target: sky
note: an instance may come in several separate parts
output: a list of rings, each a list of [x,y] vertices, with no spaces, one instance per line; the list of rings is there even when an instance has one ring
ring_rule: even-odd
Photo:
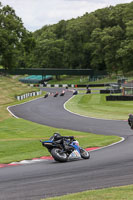
[[[21,18],[26,29],[32,32],[41,28],[46,25],[56,24],[57,23],[61,20],[66,20],[74,18],[77,18],[78,16],[82,16],[87,12],[89,13],[98,9],[107,7],[111,5],[115,6],[117,4],[125,3],[129,3],[132,1],[130,0],[0,0],[3,6],[8,5],[12,7],[15,11],[17,16]]]

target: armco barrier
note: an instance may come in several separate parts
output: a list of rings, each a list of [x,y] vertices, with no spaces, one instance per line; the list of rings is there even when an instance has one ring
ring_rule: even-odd
[[[118,96],[114,95],[109,95],[111,96],[106,96],[106,101],[133,101],[133,96],[121,96],[123,95]]]
[[[30,86],[35,87],[70,87],[74,88],[75,86],[75,88],[84,87],[88,88],[89,87],[105,87],[103,86],[107,87],[105,86],[111,86],[109,85],[113,83],[101,84],[47,84],[43,83],[45,84],[30,84]]]
[[[21,95],[16,96],[16,99],[19,101],[27,98],[30,97],[34,96],[38,96],[42,94],[42,91],[40,90],[41,91],[31,92]]]
[[[106,90],[108,89],[104,90],[100,90],[100,94],[111,94],[109,93],[113,94],[120,93],[123,91],[121,89],[117,90],[111,89]]]
[[[91,87],[99,87],[110,86],[111,83],[106,83],[108,84],[89,84],[86,86]]]
[[[55,88],[64,87],[62,88],[70,87],[74,88],[76,86],[73,84],[50,84],[44,85],[46,84],[42,85],[43,84],[36,86],[38,85],[32,85],[34,84],[30,85],[30,86],[41,87],[57,87]]]

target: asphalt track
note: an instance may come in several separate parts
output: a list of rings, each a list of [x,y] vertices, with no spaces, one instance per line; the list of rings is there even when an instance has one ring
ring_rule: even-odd
[[[63,108],[63,104],[72,96],[72,92],[66,92],[65,96],[61,97],[59,96],[55,98],[52,95],[45,99],[43,98],[38,99],[31,102],[12,107],[10,109],[16,116],[38,123],[54,127],[80,131],[96,133],[96,134],[117,135],[125,138],[125,141],[113,146],[92,152],[90,160],[82,160],[64,163],[58,163],[51,160],[29,165],[18,166],[3,168],[0,169],[0,200],[38,200],[43,198],[78,192],[86,190],[94,189],[133,184],[133,131],[129,127],[126,121],[101,120],[84,117],[79,116],[68,112]]]

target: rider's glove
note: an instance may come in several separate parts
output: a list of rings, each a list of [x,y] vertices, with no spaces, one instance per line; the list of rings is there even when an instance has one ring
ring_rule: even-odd
[[[70,136],[70,139],[73,140],[74,138],[74,136]]]

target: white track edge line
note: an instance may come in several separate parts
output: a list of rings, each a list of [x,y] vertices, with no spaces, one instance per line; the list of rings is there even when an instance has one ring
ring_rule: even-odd
[[[14,114],[11,112],[9,108],[14,106],[8,106],[7,109],[10,114],[14,117],[18,119],[20,118],[18,117]]]
[[[122,139],[119,141],[106,146],[98,148],[99,149],[90,150],[92,151],[90,152],[99,150],[110,147],[125,141],[125,138],[123,137],[119,137]]]

